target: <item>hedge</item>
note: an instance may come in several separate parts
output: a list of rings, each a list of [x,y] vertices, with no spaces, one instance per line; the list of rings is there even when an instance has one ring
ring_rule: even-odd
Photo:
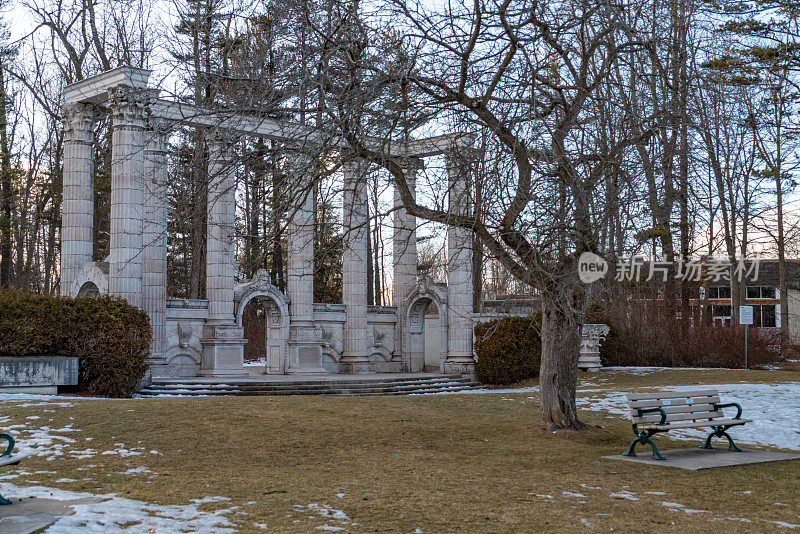
[[[115,397],[125,397],[134,394],[137,383],[144,377],[147,367],[145,359],[149,353],[151,330],[147,314],[122,299],[107,297],[74,299],[19,291],[0,291],[0,356],[62,355],[79,357],[79,390],[92,395]]]
[[[540,316],[510,317],[479,324],[475,328],[475,346],[478,359],[476,367],[476,372],[480,382],[488,384],[510,384],[538,376],[541,357]]]

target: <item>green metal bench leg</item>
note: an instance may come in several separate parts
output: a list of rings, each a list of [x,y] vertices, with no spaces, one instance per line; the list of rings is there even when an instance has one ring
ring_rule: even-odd
[[[729,443],[729,447],[728,450],[734,452],[742,452],[742,450],[737,447],[731,437],[726,431],[729,427],[724,427],[714,426],[712,432],[708,436],[705,442],[705,444],[700,446],[700,448],[707,449],[714,449],[711,445],[711,439],[714,437],[726,437]]]
[[[0,433],[0,440],[4,440],[8,441],[8,445],[5,450],[0,456],[10,456],[12,452],[15,445],[15,439],[9,434],[4,433]],[[0,505],[8,505],[12,504],[12,502],[0,495]]]
[[[639,432],[634,428],[633,432],[637,437],[631,444],[628,450],[622,454],[626,456],[636,456],[635,451],[635,447],[637,443],[641,443],[643,445],[650,445],[653,452],[653,458],[659,460],[667,460],[659,452],[654,442],[649,438],[655,434],[647,430],[645,431]]]
[[[6,449],[0,456],[10,456],[12,452],[15,445],[15,439],[10,434],[4,433],[0,433],[0,440],[4,440],[8,441],[8,445]]]

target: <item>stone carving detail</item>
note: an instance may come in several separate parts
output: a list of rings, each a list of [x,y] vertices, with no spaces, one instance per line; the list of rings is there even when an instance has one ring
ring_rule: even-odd
[[[131,123],[143,126],[145,121],[149,116],[151,111],[150,106],[150,97],[147,91],[123,85],[120,85],[113,88],[109,91],[109,109],[114,120],[124,123]]]
[[[379,355],[387,361],[389,361],[394,350],[393,329],[389,326],[372,326],[372,345],[368,350],[368,355]]]
[[[202,323],[196,322],[176,322],[171,324],[171,328],[168,328],[167,335],[167,346],[172,349],[178,348],[185,349],[191,349],[200,353],[202,352],[202,346],[201,341],[203,330]]]
[[[97,115],[95,107],[89,104],[75,103],[62,106],[62,115],[65,134],[77,140],[83,140],[86,142],[91,142],[94,124]]]
[[[322,326],[321,329],[321,337],[323,341],[323,354],[332,358],[333,360],[338,361],[341,357],[343,349],[343,343],[339,336],[336,335],[335,329]]]
[[[578,365],[579,369],[591,371],[597,370],[601,367],[600,352],[600,345],[602,341],[608,334],[610,330],[609,326],[602,324],[584,324],[582,330],[581,343],[579,351],[579,360]]]

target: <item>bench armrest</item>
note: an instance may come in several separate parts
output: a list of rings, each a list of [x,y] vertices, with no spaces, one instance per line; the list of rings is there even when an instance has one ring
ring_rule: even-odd
[[[720,408],[731,407],[737,407],[737,414],[734,419],[740,419],[742,414],[742,408],[740,404],[734,402],[730,403],[713,403],[714,410],[719,410]]]
[[[0,433],[0,440],[4,440],[8,441],[8,445],[6,449],[0,456],[10,456],[15,445],[15,440],[10,434],[4,433]]]
[[[639,416],[649,413],[657,413],[657,412],[661,414],[661,418],[658,424],[660,425],[664,425],[666,421],[666,413],[663,408],[659,407],[653,408],[637,408]]]

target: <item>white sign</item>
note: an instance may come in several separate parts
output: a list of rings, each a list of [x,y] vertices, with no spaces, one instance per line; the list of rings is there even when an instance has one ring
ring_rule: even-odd
[[[739,324],[744,325],[753,325],[753,306],[749,305],[740,305],[739,308]]]

